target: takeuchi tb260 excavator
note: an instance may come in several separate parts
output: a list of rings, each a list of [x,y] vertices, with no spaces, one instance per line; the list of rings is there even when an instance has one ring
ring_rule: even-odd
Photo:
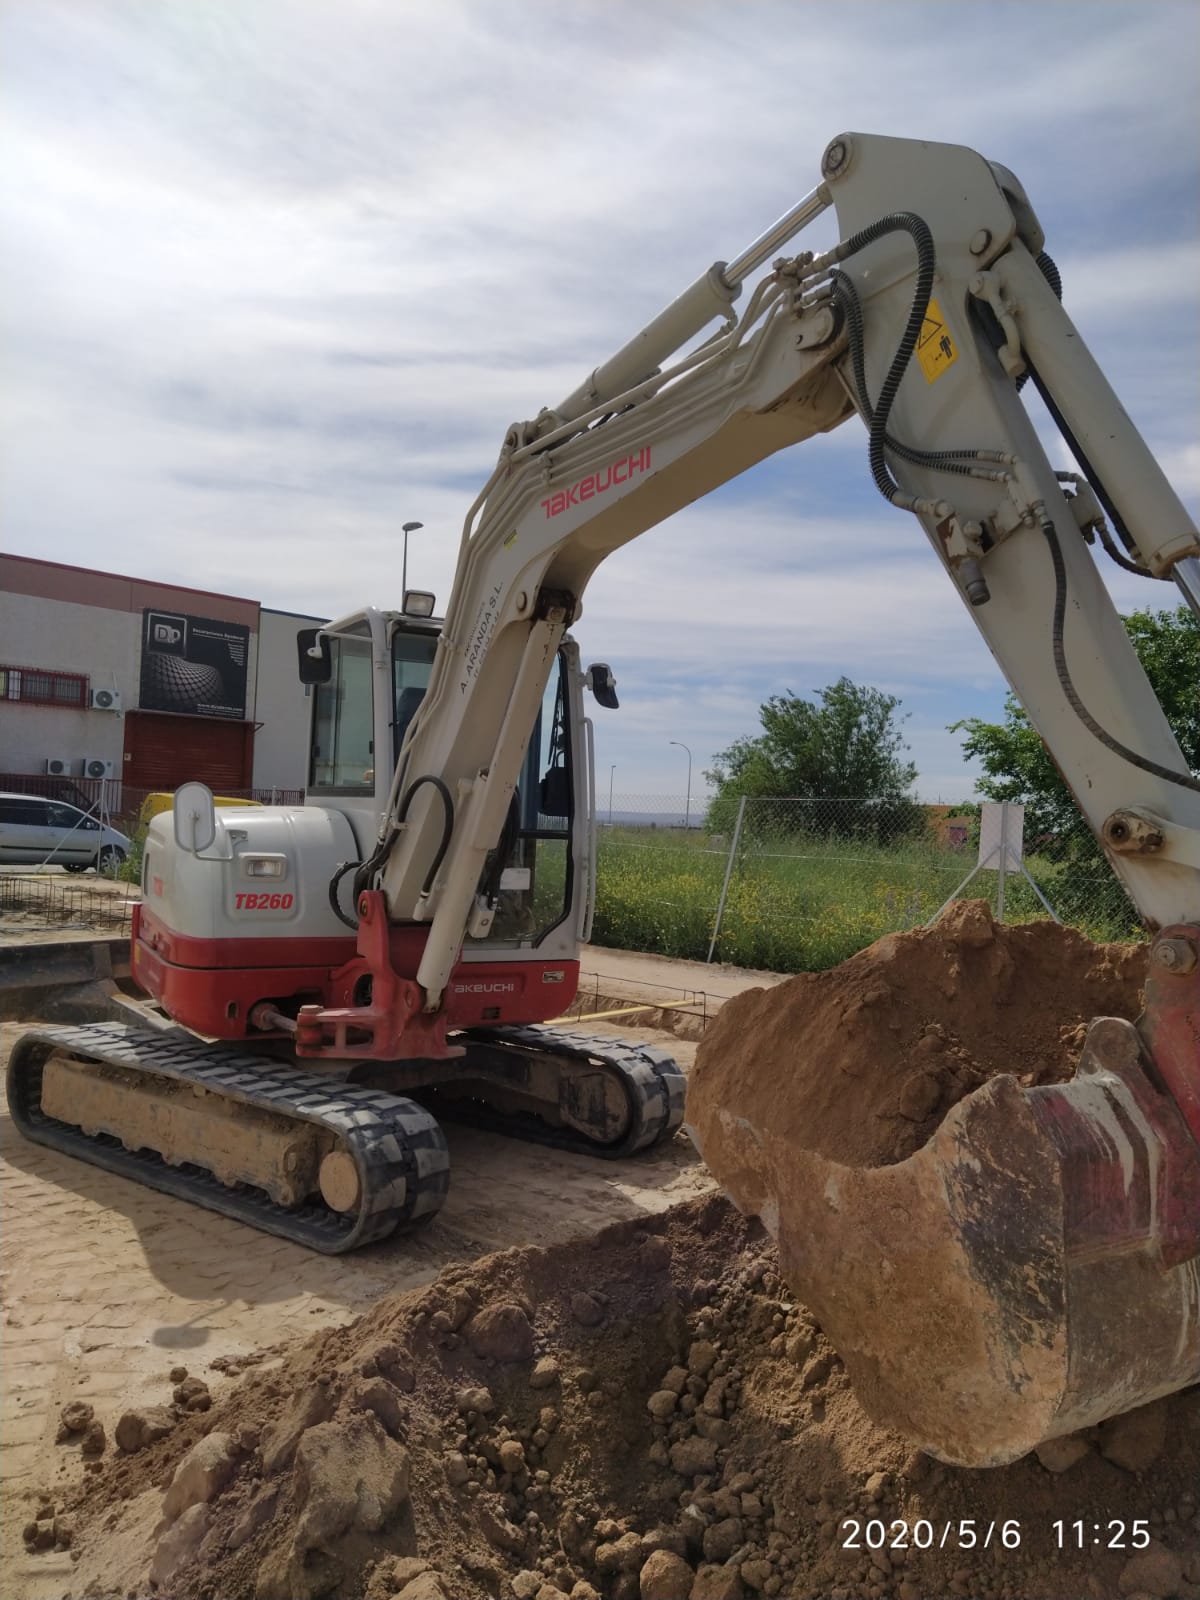
[[[1200,536],[1064,310],[1039,221],[1017,177],[967,148],[850,133],[829,143],[817,187],[733,261],[712,267],[558,405],[508,430],[496,467],[466,517],[452,594],[440,627],[430,597],[407,593],[397,614],[365,609],[300,637],[299,673],[314,689],[311,771],[304,807],[215,811],[203,786],[189,785],[150,827],[132,952],[134,977],[176,1025],[160,1031],[118,1022],[37,1028],[20,1038],[9,1063],[9,1105],[26,1136],[325,1251],[349,1250],[438,1209],[450,1177],[438,1109],[596,1154],[631,1153],[672,1135],[683,1119],[683,1076],[664,1053],[544,1025],[568,1009],[591,916],[595,856],[592,739],[582,693],[616,704],[608,667],[582,668],[569,630],[592,572],[615,549],[769,455],[861,416],[871,477],[889,504],[915,519],[1071,787],[1153,937],[1144,1015],[1138,1026],[1100,1018],[1070,1084],[970,1097],[904,1199],[908,1231],[952,1242],[956,1282],[924,1284],[971,1362],[923,1386],[952,1392],[955,1426],[934,1411],[904,1420],[925,1447],[956,1461],[992,1462],[1200,1379],[1200,795],[1095,567],[1100,546],[1122,567],[1174,583],[1200,612]],[[844,1205],[825,1300],[836,1322],[839,1278],[889,1270],[886,1239]],[[1027,381],[1042,395],[1080,471],[1053,470],[1022,400]],[[841,242],[823,253],[780,254],[790,239],[833,206]],[[856,1358],[903,1374],[929,1362],[916,1343]],[[870,561],[846,550],[868,586]],[[734,302],[759,272],[740,317]]]

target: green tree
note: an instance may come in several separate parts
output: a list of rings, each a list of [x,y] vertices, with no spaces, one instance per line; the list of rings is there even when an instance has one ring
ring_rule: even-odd
[[[1021,802],[1026,806],[1025,838],[1046,840],[1051,851],[1064,848],[1068,834],[1090,855],[1100,856],[1099,846],[1087,846],[1077,805],[1041,739],[1014,695],[1006,698],[1004,722],[994,724],[974,717],[951,724],[950,731],[963,732],[963,753],[982,762],[983,776],[976,782],[979,793],[992,800]],[[1193,774],[1200,768],[1200,624],[1189,609],[1181,607],[1174,611],[1136,611],[1123,619],[1129,637]],[[1103,725],[1104,707],[1089,707]]]
[[[1004,720],[995,724],[974,717],[952,724],[950,731],[963,732],[963,754],[980,760],[984,773],[975,786],[988,800],[1022,802],[1026,808],[1024,832],[1027,850],[1053,861],[1072,863],[1072,867],[1099,871],[1106,860],[1043,742],[1014,695],[1006,698]],[[1169,611],[1139,610],[1123,618],[1127,633],[1193,774],[1200,772],[1200,624],[1188,608]],[[1072,880],[1069,875],[1061,878],[1051,897],[1062,916],[1073,917],[1072,894],[1092,896],[1093,908],[1098,890],[1094,878]],[[1115,877],[1108,883],[1105,912],[1115,927],[1127,927],[1136,922],[1136,914]],[[1106,721],[1102,705],[1089,708],[1102,724]]]
[[[816,817],[820,830],[850,835],[870,833],[894,836],[924,823],[920,807],[906,794],[916,777],[916,765],[903,758],[906,750],[898,724],[899,699],[876,688],[858,685],[844,676],[808,701],[792,693],[773,696],[759,708],[762,733],[755,737],[744,736],[716,756],[705,776],[717,791],[708,813],[709,828],[726,830],[735,818],[740,798],[795,797],[856,801],[855,805],[823,807]]]

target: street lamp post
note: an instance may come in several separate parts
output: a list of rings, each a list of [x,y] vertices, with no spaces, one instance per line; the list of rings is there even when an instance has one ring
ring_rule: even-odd
[[[608,822],[611,827],[613,818],[613,784],[615,772],[615,764],[610,765],[610,782],[608,812]]]
[[[403,551],[402,574],[401,606],[404,607],[404,598],[407,588],[407,555],[408,537],[411,532],[422,529],[424,525],[418,521],[411,521],[403,524]]]
[[[687,776],[687,793],[685,803],[685,832],[690,826],[690,790],[692,770],[692,754],[689,747],[681,741],[669,740],[669,744],[684,749],[687,754],[688,763]]]

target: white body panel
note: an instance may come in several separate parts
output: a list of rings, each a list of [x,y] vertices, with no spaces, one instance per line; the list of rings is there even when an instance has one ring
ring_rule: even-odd
[[[315,807],[267,808],[216,807],[216,838],[211,848],[195,855],[177,848],[173,835],[173,813],[160,813],[150,822],[143,860],[144,903],[153,916],[169,927],[199,939],[229,939],[271,936],[282,943],[288,939],[347,937],[351,931],[335,916],[328,899],[328,883],[339,864],[356,856],[357,849],[349,823],[341,813]],[[249,869],[255,859],[280,861],[283,869],[279,877],[252,876]],[[286,950],[280,949],[280,962],[287,963]]]

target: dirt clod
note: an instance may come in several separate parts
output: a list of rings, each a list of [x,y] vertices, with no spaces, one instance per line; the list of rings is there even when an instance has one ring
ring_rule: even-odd
[[[233,1434],[217,1431],[201,1439],[191,1448],[178,1465],[163,1502],[163,1516],[169,1523],[193,1505],[209,1501],[223,1489],[236,1470],[239,1453]]]
[[[737,1568],[729,1565],[704,1564],[698,1568],[690,1591],[689,1600],[743,1600],[745,1591]]]
[[[1088,1455],[1091,1447],[1086,1437],[1079,1434],[1072,1434],[1045,1441],[1037,1447],[1035,1454],[1041,1465],[1050,1473],[1058,1474],[1069,1470]]]
[[[530,1360],[534,1353],[533,1330],[527,1314],[521,1306],[511,1303],[503,1303],[487,1307],[476,1315],[467,1326],[467,1338],[474,1355],[504,1363]]]
[[[205,1411],[211,1408],[212,1400],[208,1385],[201,1379],[186,1377],[173,1389],[173,1401],[187,1411]]]
[[[117,1448],[126,1453],[135,1453],[170,1433],[176,1425],[176,1417],[166,1407],[152,1406],[129,1410],[119,1418],[114,1435]]]
[[[435,1571],[429,1570],[411,1578],[398,1592],[394,1600],[453,1600],[452,1593],[441,1574]]]
[[[694,1576],[693,1569],[681,1556],[666,1549],[658,1549],[651,1554],[642,1566],[639,1577],[640,1600],[677,1600],[681,1596],[689,1595]]]
[[[56,1442],[62,1443],[86,1432],[94,1418],[94,1408],[86,1402],[72,1401],[62,1407]]]
[[[1166,1435],[1166,1408],[1160,1403],[1155,1403],[1111,1419],[1100,1425],[1098,1436],[1098,1448],[1104,1457],[1127,1472],[1138,1473],[1148,1470],[1159,1456],[1164,1446]]]
[[[160,1589],[167,1584],[181,1567],[194,1558],[208,1530],[210,1519],[208,1503],[197,1502],[184,1509],[158,1541],[150,1569],[150,1581]]]
[[[571,1311],[576,1321],[584,1327],[597,1326],[604,1319],[604,1308],[594,1295],[586,1291],[579,1291],[571,1297]]]
[[[560,1368],[557,1359],[552,1356],[543,1356],[537,1360],[529,1377],[529,1388],[536,1390],[552,1387],[560,1381]]]
[[[107,1446],[106,1432],[102,1424],[98,1419],[90,1423],[83,1435],[80,1448],[82,1456],[89,1457],[97,1457],[103,1454]]]
[[[1178,1593],[1183,1582],[1183,1565],[1179,1554],[1152,1539],[1149,1546],[1127,1561],[1119,1576],[1119,1590],[1122,1595],[1129,1596],[1142,1593],[1165,1600]]]

